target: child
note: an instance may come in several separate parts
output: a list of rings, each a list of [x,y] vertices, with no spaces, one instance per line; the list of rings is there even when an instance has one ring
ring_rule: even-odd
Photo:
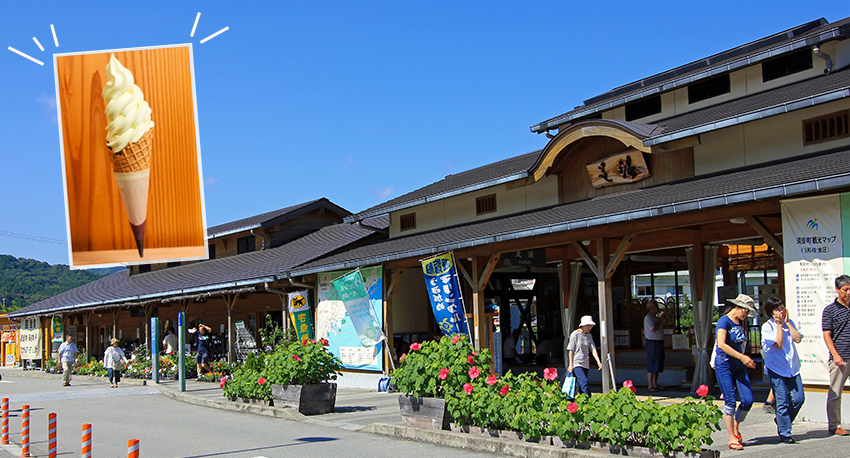
[[[116,337],[111,340],[111,346],[106,349],[104,357],[104,366],[107,370],[111,388],[117,388],[120,381],[121,368],[117,365],[123,360],[124,364],[128,362],[122,349],[118,347],[119,340]]]

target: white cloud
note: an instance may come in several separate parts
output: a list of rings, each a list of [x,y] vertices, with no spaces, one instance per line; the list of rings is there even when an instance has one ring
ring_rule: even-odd
[[[215,184],[219,181],[216,177],[212,176],[209,176],[204,179],[204,186],[206,187],[211,186]]]
[[[379,198],[386,198],[392,194],[394,190],[392,187],[388,187],[384,188],[373,188],[368,191]]]
[[[36,101],[42,107],[42,111],[47,115],[52,122],[58,122],[56,111],[56,99],[54,95],[48,95],[43,93],[36,97]]]

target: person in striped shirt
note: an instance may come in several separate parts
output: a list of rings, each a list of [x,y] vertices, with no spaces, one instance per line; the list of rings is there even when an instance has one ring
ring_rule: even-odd
[[[841,275],[835,279],[835,287],[837,294],[835,301],[824,308],[822,316],[822,323],[823,337],[830,354],[828,364],[830,383],[827,399],[827,412],[829,432],[836,435],[846,436],[850,433],[841,427],[841,399],[844,385],[850,373],[850,347],[850,275]]]

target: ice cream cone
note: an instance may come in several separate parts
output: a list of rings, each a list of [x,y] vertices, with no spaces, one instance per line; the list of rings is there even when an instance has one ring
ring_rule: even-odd
[[[153,129],[151,128],[136,142],[128,144],[119,152],[110,154],[113,168],[113,172],[136,243],[140,257],[143,257],[148,195],[149,190]]]

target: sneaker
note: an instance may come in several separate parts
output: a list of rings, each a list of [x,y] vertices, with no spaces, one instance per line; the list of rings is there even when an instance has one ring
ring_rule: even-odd
[[[781,438],[781,442],[787,444],[794,444],[797,442],[793,439],[794,438],[789,436],[787,437],[783,437]]]
[[[775,415],[775,403],[764,402],[763,407],[763,411],[768,414]]]
[[[830,434],[838,435],[839,436],[846,436],[850,433],[842,428],[840,427],[835,428],[837,429],[831,429],[829,430]]]

